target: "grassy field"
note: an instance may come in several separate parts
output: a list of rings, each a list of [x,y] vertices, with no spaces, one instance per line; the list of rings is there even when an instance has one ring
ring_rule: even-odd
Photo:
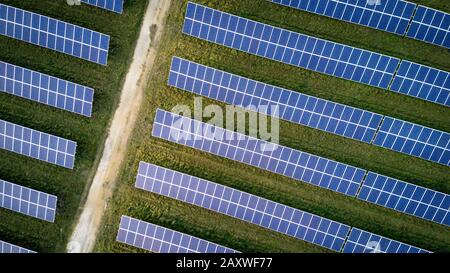
[[[173,1],[157,58],[158,62],[152,72],[144,104],[129,147],[128,157],[121,172],[115,194],[110,203],[96,247],[96,251],[121,252],[139,252],[139,250],[115,242],[120,215],[125,214],[194,235],[245,252],[324,252],[322,248],[228,217],[163,197],[134,189],[134,181],[139,161],[143,160],[239,189],[360,228],[437,252],[450,252],[450,229],[446,227],[409,216],[251,167],[150,137],[155,110],[159,107],[168,110],[177,104],[192,105],[194,97],[190,94],[167,86],[166,82],[172,56],[179,56],[227,71],[308,94],[358,107],[440,129],[450,132],[450,113],[447,108],[390,92],[308,71],[243,53],[186,36],[181,33],[186,1]],[[399,36],[298,11],[259,0],[196,0],[195,2],[252,19],[296,31],[422,63],[450,71],[450,60],[447,50]],[[445,192],[450,194],[449,169],[443,166],[313,129],[281,121],[281,144]],[[416,2],[449,11],[449,5],[441,1],[424,0]],[[204,100],[204,106],[215,101]]]
[[[69,235],[87,183],[91,181],[106,134],[107,128],[118,100],[121,87],[133,52],[136,39],[147,1],[143,0],[126,1],[125,13],[121,16],[91,6],[73,7],[68,6],[65,0],[44,0],[36,1],[2,0],[3,3],[53,17],[111,35],[111,42],[109,59],[106,67],[5,37],[0,37],[0,60],[32,69],[95,88],[93,119],[90,119],[12,96],[0,92],[0,118],[12,122],[76,141],[78,146],[74,171],[68,170],[1,150],[0,151],[0,178],[59,196],[56,221],[52,224],[3,209],[0,210],[0,239],[41,252],[60,252],[65,250],[65,245]]]

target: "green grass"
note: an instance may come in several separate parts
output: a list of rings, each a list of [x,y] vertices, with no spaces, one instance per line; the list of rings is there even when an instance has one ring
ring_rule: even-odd
[[[119,15],[89,6],[77,7],[70,7],[62,0],[46,0],[34,1],[4,0],[2,3],[32,11],[111,35],[111,42],[108,66],[103,66],[5,37],[0,37],[0,60],[49,74],[94,88],[95,92],[93,118],[87,118],[12,96],[0,92],[0,118],[12,122],[76,141],[78,145],[74,171],[69,170],[0,150],[0,178],[59,196],[56,221],[52,224],[6,210],[0,210],[0,239],[41,252],[59,252],[64,251],[80,202],[84,197],[85,186],[91,181],[106,134],[106,130],[118,101],[121,87],[134,50],[134,46],[147,1],[143,0],[126,1],[124,15]]]
[[[133,188],[139,160],[142,160],[200,177],[257,195],[385,236],[437,252],[450,252],[450,228],[363,202],[326,190],[251,167],[150,137],[155,108],[169,109],[178,104],[192,105],[194,96],[186,92],[168,87],[166,82],[172,56],[176,55],[207,65],[258,80],[294,90],[444,130],[450,131],[450,113],[447,108],[415,99],[359,84],[323,75],[250,55],[183,35],[181,29],[187,0],[172,2],[157,58],[158,62],[153,69],[143,106],[129,146],[128,158],[118,180],[118,186],[108,208],[95,250],[113,252],[139,252],[139,250],[115,242],[120,215],[124,214],[171,228],[246,252],[321,252],[325,250],[304,242],[215,213]],[[272,4],[266,1],[242,0],[197,0],[196,2],[231,13],[292,30],[309,34],[449,70],[450,62],[447,50],[395,35],[302,12]],[[450,188],[448,167],[443,166],[309,128],[281,121],[281,144],[316,154],[448,193]],[[435,8],[448,9],[448,5],[440,2],[423,0],[422,4],[433,4]],[[204,106],[215,101],[204,100]]]

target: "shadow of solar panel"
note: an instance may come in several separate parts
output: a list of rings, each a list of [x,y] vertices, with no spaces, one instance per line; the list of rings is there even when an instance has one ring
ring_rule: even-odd
[[[407,37],[423,41],[446,48],[450,48],[450,14],[430,8],[423,6],[419,5],[417,9],[407,33]]]
[[[448,106],[450,106],[450,79],[449,72],[407,61],[402,61],[395,77],[390,87],[390,90],[396,92],[404,94],[428,101]]]
[[[229,159],[301,181],[351,196],[355,196],[365,174],[365,170],[303,152],[269,142],[261,140],[188,118],[158,109],[155,119],[152,133],[154,137],[160,138]]]
[[[246,19],[189,2],[183,28],[183,33],[224,46],[291,65],[333,76],[386,89],[390,82],[399,63],[399,59],[368,51],[297,33]]]
[[[160,226],[122,215],[116,241],[156,253],[239,253],[232,249],[192,236],[176,231]]]
[[[352,228],[349,236],[344,246],[343,253],[430,253],[429,251],[422,249],[403,243],[381,236],[365,231],[356,228]]]
[[[123,1],[125,0],[81,0],[81,2],[98,7],[104,9],[115,12],[121,14],[122,14],[123,10]]]
[[[280,0],[269,0],[269,1],[301,10],[329,17],[340,20],[357,24],[401,35],[405,34],[411,18],[415,9],[416,5],[412,3],[404,1],[396,0],[371,1],[365,0]]]
[[[227,187],[205,180],[150,164],[141,161],[135,187],[168,197],[217,212],[302,240],[339,252],[350,229],[349,226],[312,214],[244,192]]]
[[[359,199],[373,203],[424,219],[450,226],[450,196],[446,194],[398,180],[371,172],[369,172],[364,182],[358,195]]]
[[[77,143],[72,141],[35,130],[11,123],[6,121],[0,120],[0,149],[3,149],[23,155],[70,169],[73,170]]]
[[[87,87],[44,74],[7,63],[0,61],[0,91],[47,105],[89,117],[92,115],[92,108],[94,89]]]
[[[57,197],[49,194],[11,183],[0,179],[0,206],[7,209],[33,217],[50,222],[54,222],[56,211]]]
[[[104,34],[81,27],[45,16],[6,5],[0,3],[0,35],[6,36],[60,52],[96,63],[106,65],[107,61],[110,37]]]
[[[449,166],[450,164],[450,134],[423,126],[389,117],[385,117],[380,129],[375,138],[374,145],[380,146],[386,148],[403,153]]]
[[[36,253],[36,252],[29,250],[25,248],[14,245],[0,240],[0,253],[5,253],[3,254],[10,253],[27,254]]]
[[[368,143],[370,144],[382,119],[381,115],[344,105],[299,93],[289,90],[266,84],[218,70],[176,57],[174,57],[172,63],[168,84],[186,91],[213,99],[296,123]]]

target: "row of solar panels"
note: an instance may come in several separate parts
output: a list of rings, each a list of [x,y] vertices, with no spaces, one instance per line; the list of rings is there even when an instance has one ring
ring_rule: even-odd
[[[450,199],[449,195],[384,176],[345,164],[311,154],[258,139],[175,114],[158,109],[153,127],[152,136],[212,154],[288,177],[363,200],[444,225],[450,226]]]
[[[4,208],[19,213],[39,219],[53,223],[55,221],[57,202],[57,197],[53,195],[22,186],[9,182],[0,179],[0,208]],[[0,240],[0,253],[33,253],[35,252]]]
[[[300,210],[247,193],[212,182],[141,161],[134,187],[150,192],[171,198],[194,205],[263,227],[337,252],[352,253],[378,252],[383,253],[424,253],[428,251],[396,241]],[[126,216],[122,216],[116,241],[154,252],[164,253],[199,252],[230,253],[235,251],[200,239],[135,219]]]
[[[404,94],[435,103],[450,106],[450,79],[448,72],[373,52],[282,29],[189,2],[183,28],[185,34],[238,50],[284,63],[314,71]]]
[[[6,5],[0,3],[0,34],[91,61],[97,63],[106,65],[110,38],[106,35],[62,21]],[[45,74],[0,61],[0,92],[8,93],[85,116],[91,117],[94,89]],[[5,121],[0,120],[0,148],[67,168],[73,169],[77,144],[72,141]],[[52,195],[2,180],[0,180],[0,207],[53,223],[56,215],[57,197]],[[81,0],[82,2],[119,13],[123,12],[123,0]],[[35,253],[32,251],[0,240],[0,253]]]
[[[268,0],[268,1],[316,14],[322,15],[336,19],[361,25],[393,33],[447,48],[450,48],[450,14],[427,7],[406,1],[400,0],[366,1],[368,0]]]
[[[352,107],[263,83],[176,57],[173,57],[168,81],[168,85],[196,94],[275,117],[295,123],[307,126],[349,138],[372,144],[446,165],[450,165],[450,134],[437,130]]]

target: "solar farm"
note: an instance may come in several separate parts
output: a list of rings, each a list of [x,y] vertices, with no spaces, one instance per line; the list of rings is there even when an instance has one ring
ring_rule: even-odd
[[[444,1],[362,0],[178,0],[171,2],[145,93],[112,196],[107,203],[93,252],[216,253],[304,253],[415,253],[450,252],[450,56],[450,5]],[[81,210],[101,156],[110,121],[116,107],[147,2],[154,1],[84,0],[79,8],[52,1],[34,3],[10,0],[0,4],[0,253],[63,252]],[[170,110],[182,104],[194,109],[200,97],[203,108],[212,105],[224,109],[231,105],[249,112],[242,118],[250,123],[252,111],[280,122],[279,144],[253,136],[248,128],[243,131],[211,125],[206,117],[185,116]],[[224,117],[228,121],[240,118],[233,115]]]
[[[133,1],[125,5],[129,13],[122,15],[90,5],[68,6],[65,0],[21,1],[2,1],[0,3],[0,181],[0,230],[1,250],[15,252],[22,248],[36,252],[64,252],[80,203],[84,198],[85,187],[90,184],[107,131],[107,126],[117,104],[121,88],[134,48],[146,1]],[[21,248],[11,248],[10,244]]]

